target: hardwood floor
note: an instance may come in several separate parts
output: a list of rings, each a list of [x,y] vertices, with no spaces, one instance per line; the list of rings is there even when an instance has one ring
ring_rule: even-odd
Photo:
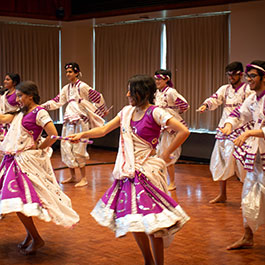
[[[35,223],[41,235],[45,241],[45,246],[39,250],[35,256],[23,256],[18,251],[16,245],[23,240],[26,234],[22,225],[15,214],[6,215],[0,222],[0,264],[11,264],[72,265],[76,264],[107,265],[132,265],[145,264],[142,256],[131,234],[116,240],[114,233],[107,228],[99,226],[89,214],[98,200],[112,183],[111,174],[114,164],[116,152],[99,149],[94,149],[90,147],[89,152],[91,157],[86,168],[89,184],[85,187],[75,189],[73,184],[60,185],[64,191],[72,200],[73,207],[80,216],[80,223],[71,230],[35,219]],[[218,184],[212,181],[208,165],[193,164],[183,162],[175,166],[177,190],[171,193],[172,198],[177,198],[180,204],[192,219],[176,235],[172,244],[165,251],[165,265],[183,264],[194,265],[242,265],[246,264],[265,265],[265,225],[259,228],[254,237],[255,243],[254,247],[250,249],[227,251],[225,247],[239,238],[243,232],[242,219],[240,207],[240,200],[242,184],[234,177],[228,183],[228,203],[211,205],[207,202],[218,194]],[[58,150],[52,157],[52,162],[58,182],[68,177],[70,172],[61,161]]]

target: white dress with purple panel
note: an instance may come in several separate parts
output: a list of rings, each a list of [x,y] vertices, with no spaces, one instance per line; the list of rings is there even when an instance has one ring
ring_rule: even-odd
[[[155,105],[159,106],[159,107],[164,109],[179,121],[187,126],[181,115],[183,113],[189,109],[189,106],[185,98],[177,92],[177,90],[173,88],[167,86],[161,90],[157,90],[155,97]],[[166,148],[170,145],[172,141],[175,137],[177,133],[172,130],[168,130],[166,126],[161,128],[162,130],[157,148],[157,155],[161,155]],[[167,165],[175,164],[179,158],[181,153],[181,145],[171,155],[171,162]]]
[[[223,135],[219,129],[223,127],[226,119],[232,111],[241,105],[248,96],[252,93],[249,87],[246,83],[242,83],[242,85],[236,89],[233,88],[231,84],[224,85],[219,88],[212,96],[204,101],[203,104],[207,105],[208,110],[212,111],[219,107],[222,103],[224,106],[223,112],[217,128],[216,140],[214,148],[212,152],[210,163],[210,169],[214,181],[224,181],[236,174],[240,179],[243,182],[246,175],[246,172],[242,166],[242,164],[233,157],[234,148],[234,144],[227,136]]]
[[[10,112],[14,112],[19,110],[19,105],[17,101],[16,100],[16,93],[14,93],[10,95],[7,93],[10,91],[6,91],[3,95],[0,96],[0,112],[1,114],[5,114]],[[9,127],[9,125],[7,124],[0,124],[0,141],[2,141]]]
[[[77,80],[75,84],[68,84],[64,86],[59,95],[58,95],[53,99],[46,102],[41,105],[48,111],[57,109],[68,103],[65,111],[62,131],[61,136],[65,137],[71,134],[77,133],[101,126],[105,123],[103,117],[107,108],[102,94],[93,89],[85,83],[79,80]],[[89,156],[87,152],[87,144],[81,142],[77,144],[74,144],[69,141],[61,141],[61,152],[62,160],[69,168],[84,167]]]
[[[242,163],[247,172],[242,191],[242,199],[241,203],[244,222],[250,226],[254,233],[260,225],[265,223],[265,139],[265,92],[258,97],[255,93],[247,98],[240,108],[231,113],[226,121],[232,124],[233,128],[237,128],[230,136],[232,140],[237,137],[246,130],[263,130],[264,138],[253,137],[249,137],[241,147],[235,147],[234,157]],[[238,128],[243,122],[244,126]]]
[[[62,191],[56,180],[51,163],[50,159],[52,152],[51,147],[43,149],[32,149],[36,142],[41,142],[41,135],[43,128],[47,123],[51,122],[51,118],[45,109],[41,107],[37,107],[32,111],[24,116],[22,112],[16,114],[2,143],[0,143],[0,149],[5,155],[0,166],[0,213],[5,214],[13,212],[20,212],[27,216],[35,216],[45,221],[52,221],[57,224],[67,227],[71,227],[79,221],[79,215],[71,208],[71,201]]]
[[[172,116],[160,108],[153,106],[149,107],[144,116],[141,120],[136,122],[131,120],[132,114],[135,108],[131,106],[125,106],[119,114],[121,120],[120,125],[121,132],[119,148],[113,173],[115,179],[113,184],[99,201],[91,213],[98,223],[111,229],[115,232],[117,238],[123,236],[128,232],[143,232],[160,237],[170,237],[190,219],[180,206],[171,197],[167,195],[167,174],[166,163],[160,158],[151,154],[155,149],[157,144],[161,128]]]

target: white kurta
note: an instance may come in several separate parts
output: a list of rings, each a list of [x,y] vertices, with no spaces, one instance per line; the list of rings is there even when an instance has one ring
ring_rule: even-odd
[[[69,84],[64,86],[60,94],[53,99],[41,105],[49,111],[57,109],[68,103],[65,110],[64,117],[64,121],[62,131],[62,136],[64,137],[74,133],[77,133],[88,130],[95,127],[101,126],[105,123],[103,117],[107,108],[102,94],[96,91],[82,81],[78,80],[75,84]],[[87,144],[83,143],[73,144],[69,141],[61,141],[61,152],[62,160],[69,168],[84,167],[89,156],[87,152]]]
[[[186,125],[186,123],[180,115],[189,109],[189,105],[184,97],[178,93],[176,89],[169,87],[167,87],[162,90],[157,90],[155,97],[155,105],[156,105],[164,109],[179,121]],[[173,131],[168,129],[164,126],[162,130],[157,148],[157,152],[158,156],[162,154],[165,149],[169,146],[175,137],[177,133]],[[181,145],[171,155],[171,161],[167,165],[175,164],[179,158],[181,153]]]
[[[243,146],[235,148],[234,156],[240,161],[242,162],[247,172],[243,187],[242,196],[242,209],[244,221],[250,226],[254,233],[260,225],[265,223],[265,149],[265,142],[264,138],[253,137],[249,137]],[[264,111],[265,105],[265,95],[258,100],[255,93],[247,98],[241,107],[230,114],[229,118],[224,122],[230,122],[233,126],[233,128],[237,128],[239,124],[247,122],[247,124],[242,130],[241,128],[235,131],[240,133],[244,130],[251,129],[257,130],[262,129],[265,136],[265,115]]]
[[[7,91],[2,95],[0,97],[0,113],[4,114],[10,112],[14,112],[18,110],[19,109],[18,105],[14,106],[13,106],[10,104],[9,103],[6,96],[9,91]]]
[[[211,156],[210,165],[210,169],[214,181],[222,181],[226,180],[236,174],[240,179],[243,183],[246,173],[240,162],[235,160],[233,156],[234,146],[233,142],[230,140],[219,131],[218,128],[223,128],[225,120],[233,110],[241,105],[244,101],[251,93],[251,91],[248,85],[243,83],[238,89],[234,89],[231,84],[224,85],[219,88],[212,96],[204,101],[203,104],[206,104],[208,110],[212,111],[219,107],[220,105],[224,105],[222,116],[220,120],[217,128],[217,132],[215,145]]]

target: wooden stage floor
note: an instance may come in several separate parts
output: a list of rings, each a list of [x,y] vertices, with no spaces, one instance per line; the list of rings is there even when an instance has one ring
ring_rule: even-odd
[[[73,207],[80,216],[80,223],[71,230],[35,219],[36,225],[45,242],[45,246],[39,250],[35,256],[23,256],[18,251],[16,245],[24,239],[25,231],[15,214],[6,215],[0,222],[0,264],[6,265],[10,264],[69,265],[80,264],[103,265],[133,265],[144,264],[142,256],[131,234],[116,240],[114,233],[107,228],[99,226],[89,214],[98,200],[112,183],[111,174],[117,152],[99,149],[94,149],[90,147],[89,151],[91,156],[90,165],[86,167],[89,183],[86,187],[74,188],[73,184],[60,185],[64,191],[72,200]],[[207,202],[218,194],[218,184],[212,181],[208,165],[191,163],[180,163],[175,166],[177,190],[171,193],[172,198],[177,198],[180,204],[192,219],[177,233],[172,244],[165,251],[165,265],[172,265],[182,264],[189,265],[239,265],[243,264],[260,265],[265,265],[265,226],[260,227],[254,236],[255,246],[251,249],[227,251],[225,247],[239,238],[243,232],[242,219],[240,207],[240,200],[242,184],[234,177],[228,183],[228,203],[211,205]],[[65,169],[60,159],[59,150],[52,156],[52,162],[58,182],[69,176],[69,170]]]

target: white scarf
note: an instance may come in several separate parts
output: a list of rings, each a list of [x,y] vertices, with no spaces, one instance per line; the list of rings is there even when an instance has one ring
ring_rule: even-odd
[[[3,140],[0,144],[0,152],[13,155],[19,152],[30,149],[34,146],[34,141],[33,137],[22,125],[23,113],[21,112],[14,116],[9,129]]]

